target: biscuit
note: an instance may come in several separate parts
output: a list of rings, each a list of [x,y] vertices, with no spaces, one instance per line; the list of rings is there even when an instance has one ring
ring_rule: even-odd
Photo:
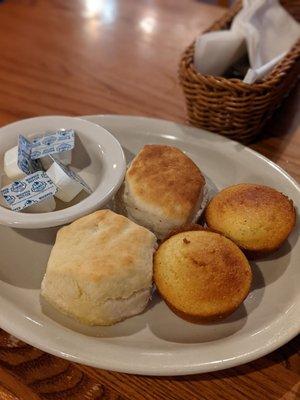
[[[59,310],[83,323],[91,325],[110,325],[143,311],[150,297],[153,272],[153,256],[156,240],[154,234],[124,217],[109,210],[101,210],[79,219],[71,224],[62,228],[58,232],[55,244],[51,252],[42,286],[41,295],[50,303]]]
[[[125,182],[116,197],[117,209],[132,220],[154,232],[160,240],[171,230],[184,224],[192,222],[196,219],[203,200],[204,193],[205,179],[196,164],[180,150],[174,147],[163,145],[146,145],[137,155],[132,162],[126,173]]]

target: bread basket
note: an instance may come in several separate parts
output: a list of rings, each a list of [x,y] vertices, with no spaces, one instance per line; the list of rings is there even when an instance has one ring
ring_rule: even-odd
[[[190,124],[225,136],[244,143],[248,143],[256,138],[261,132],[264,125],[291,90],[297,81],[300,70],[300,39],[289,52],[274,68],[265,78],[251,85],[244,83],[238,79],[228,79],[223,77],[204,75],[196,71],[193,60],[195,41],[185,51],[181,59],[179,69],[179,77],[186,99],[188,118]],[[220,30],[224,30],[229,28],[233,19],[242,7],[242,1],[237,1],[220,20],[216,21],[206,32]],[[299,21],[300,17],[300,0],[282,0],[281,3],[294,18]]]

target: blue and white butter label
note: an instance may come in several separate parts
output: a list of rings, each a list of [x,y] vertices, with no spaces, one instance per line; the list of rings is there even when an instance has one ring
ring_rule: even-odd
[[[29,175],[39,170],[43,170],[41,164],[39,160],[32,160],[31,155],[31,145],[30,141],[23,136],[19,134],[18,145],[18,166],[25,174]]]
[[[92,190],[88,185],[77,173],[66,166],[59,161],[55,156],[51,155],[50,157],[63,171],[66,175],[67,175],[73,180],[79,183],[85,191],[89,194],[93,193],[92,192]]]
[[[16,181],[9,185],[1,189],[1,193],[5,201],[13,211],[20,211],[27,207],[40,202],[52,196],[56,193],[57,189],[56,185],[52,181],[44,171],[38,171],[34,173],[27,176],[23,179],[19,181]]]
[[[53,133],[48,133],[40,137],[35,138],[31,143],[31,159],[35,160],[49,155],[63,152],[73,150],[75,143],[75,133],[73,129],[60,129]]]

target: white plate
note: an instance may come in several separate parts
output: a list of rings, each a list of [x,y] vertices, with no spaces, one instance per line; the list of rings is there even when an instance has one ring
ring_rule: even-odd
[[[156,296],[145,313],[111,327],[85,329],[49,309],[42,313],[39,298],[39,287],[54,237],[56,228],[40,230],[15,230],[5,227],[0,227],[1,247],[0,288],[0,324],[2,328],[23,340],[45,351],[73,361],[101,368],[131,373],[157,375],[176,375],[206,372],[236,366],[262,356],[281,346],[300,332],[300,300],[299,281],[300,274],[299,261],[300,257],[299,224],[281,250],[266,260],[253,264],[254,284],[251,292],[242,307],[224,322],[213,325],[194,325],[179,319]],[[285,193],[292,198],[299,209],[300,203],[300,190],[296,183],[280,168],[262,156],[239,144],[216,135],[170,122],[146,118],[114,116],[87,117],[90,121],[98,123],[113,133],[124,147],[128,160],[146,143],[164,143],[176,146],[184,150],[215,183],[219,189],[238,182],[255,182],[270,185]],[[70,330],[70,324],[78,331]]]

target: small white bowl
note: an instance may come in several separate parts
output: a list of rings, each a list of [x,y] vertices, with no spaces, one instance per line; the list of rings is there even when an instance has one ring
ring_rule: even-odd
[[[43,134],[48,130],[52,131],[61,128],[73,128],[76,133],[76,141],[72,156],[72,166],[88,184],[94,190],[91,194],[78,203],[70,206],[65,202],[66,208],[57,211],[36,214],[23,212],[14,212],[0,205],[0,224],[18,228],[43,228],[57,226],[70,222],[82,216],[90,213],[102,207],[109,202],[122,183],[126,169],[125,157],[121,146],[112,134],[100,126],[79,118],[60,116],[46,116],[22,120],[0,128],[0,174],[3,174],[3,163],[4,153],[9,149],[17,145],[18,135],[21,134],[29,138]]]

